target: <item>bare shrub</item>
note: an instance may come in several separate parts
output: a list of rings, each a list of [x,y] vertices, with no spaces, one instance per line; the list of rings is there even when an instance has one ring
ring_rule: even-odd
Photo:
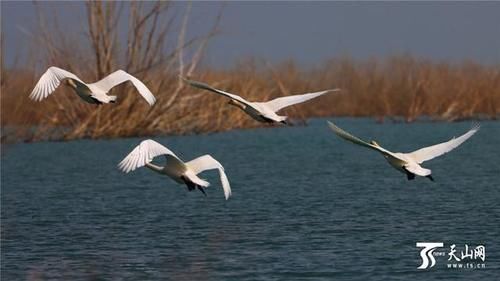
[[[347,57],[334,58],[312,69],[301,69],[292,60],[274,65],[254,59],[243,60],[228,70],[198,69],[207,44],[218,32],[221,14],[214,19],[213,25],[203,37],[186,38],[191,4],[186,4],[183,12],[171,2],[93,2],[86,2],[87,27],[84,45],[81,40],[63,32],[53,32],[59,26],[47,22],[43,13],[39,12],[39,30],[33,42],[41,52],[32,57],[42,57],[43,66],[55,65],[73,71],[85,81],[95,81],[118,69],[123,69],[143,80],[157,98],[157,103],[150,108],[129,85],[121,85],[112,91],[120,97],[117,104],[97,106],[80,102],[68,88],[60,87],[54,95],[40,103],[31,102],[27,97],[42,73],[26,68],[5,69],[2,60],[1,81],[2,141],[6,136],[30,141],[46,139],[108,138],[165,134],[190,134],[263,126],[233,107],[225,106],[226,100],[220,96],[185,86],[179,78],[180,74],[238,94],[250,100],[267,100],[280,96],[337,87],[342,89],[343,94],[330,94],[303,104],[284,109],[297,123],[307,117],[332,116],[369,116],[381,121],[388,118],[393,120],[411,122],[423,116],[450,121],[474,118],[498,118],[500,111],[500,66],[487,66],[473,62],[453,63],[438,63],[406,55],[360,61]],[[126,38],[120,38],[118,22],[127,20]]]

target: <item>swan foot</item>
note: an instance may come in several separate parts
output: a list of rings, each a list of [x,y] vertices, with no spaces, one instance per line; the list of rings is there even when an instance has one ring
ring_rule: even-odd
[[[432,181],[434,182],[434,180],[432,176],[430,175],[426,176],[426,178],[428,178]]]
[[[207,195],[203,188],[201,186],[197,186],[197,188],[204,194],[205,198]]]
[[[412,173],[405,169],[404,169],[406,173],[408,181],[409,180],[414,180],[415,178],[415,174]]]

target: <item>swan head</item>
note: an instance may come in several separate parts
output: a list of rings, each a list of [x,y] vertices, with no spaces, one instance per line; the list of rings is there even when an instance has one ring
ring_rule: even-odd
[[[245,107],[245,105],[240,102],[239,102],[235,100],[231,99],[232,100],[229,100],[228,104],[231,105],[238,107],[242,109],[246,108]]]
[[[380,146],[376,141],[372,140],[371,139],[370,144],[371,144],[375,146],[380,147]]]

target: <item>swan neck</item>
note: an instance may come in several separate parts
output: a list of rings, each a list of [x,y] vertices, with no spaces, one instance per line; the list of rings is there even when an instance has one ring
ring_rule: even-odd
[[[164,168],[151,163],[146,163],[145,166],[154,171],[160,173],[162,173],[163,169]]]
[[[70,78],[71,79],[67,79],[66,82],[67,85],[76,90],[77,88],[77,86],[74,80]]]
[[[243,110],[246,108],[246,107],[247,106],[242,103],[238,101],[234,100],[230,100],[229,103],[229,104],[237,107]]]

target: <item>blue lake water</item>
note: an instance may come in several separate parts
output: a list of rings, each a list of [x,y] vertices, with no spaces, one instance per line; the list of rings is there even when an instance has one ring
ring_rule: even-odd
[[[225,202],[217,173],[212,171],[201,174],[213,184],[207,189],[208,197],[197,191],[188,192],[185,187],[144,168],[128,174],[121,173],[116,166],[143,138],[21,144],[3,146],[1,162],[1,258],[2,280],[281,280],[297,279],[326,280],[444,280],[500,280],[500,122],[485,121],[477,134],[454,151],[422,165],[432,170],[435,182],[422,178],[407,182],[406,176],[391,168],[378,153],[349,143],[337,137],[327,128],[326,119],[313,119],[307,127],[269,128],[206,135],[152,138],[168,147],[186,161],[209,152],[224,165],[232,187],[233,196]],[[389,150],[406,152],[444,141],[466,132],[472,122],[451,123],[377,124],[371,119],[333,119],[341,127],[366,140],[374,139]],[[416,269],[422,262],[415,242],[445,242],[442,251],[448,253],[452,243],[461,251],[466,243],[470,246],[484,245],[486,250],[485,269],[446,269],[448,256],[436,256],[436,266],[427,270]]]

